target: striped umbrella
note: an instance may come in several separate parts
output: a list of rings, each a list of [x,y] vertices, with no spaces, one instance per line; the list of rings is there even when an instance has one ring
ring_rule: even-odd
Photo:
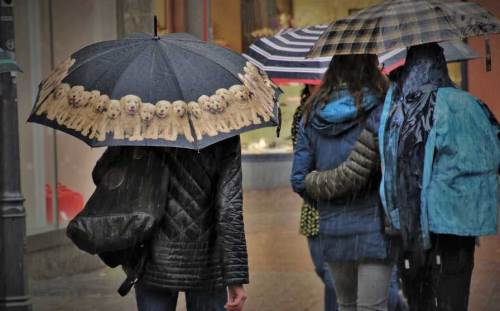
[[[284,84],[293,82],[309,84],[320,84],[323,74],[327,69],[331,60],[332,56],[327,56],[312,58],[305,58],[308,52],[321,35],[328,27],[328,25],[316,25],[304,28],[292,29],[285,30],[272,37],[263,38],[259,39],[250,46],[247,52],[244,56],[267,73],[270,78],[277,84]],[[475,58],[480,56],[468,46],[460,41],[440,43],[444,50],[447,61],[451,62]],[[401,48],[379,54],[379,62],[382,64],[384,73],[388,73],[394,69],[404,64],[406,56],[406,48]]]
[[[500,32],[500,20],[477,4],[471,2],[440,0],[388,0],[378,5],[372,6],[349,16],[331,23],[313,47],[308,55],[310,57],[329,56],[347,54],[377,54],[392,50],[426,43],[459,40],[469,37]]]

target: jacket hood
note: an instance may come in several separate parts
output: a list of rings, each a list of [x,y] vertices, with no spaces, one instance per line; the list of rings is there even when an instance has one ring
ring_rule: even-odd
[[[316,105],[311,121],[311,126],[323,135],[333,136],[337,136],[352,128],[359,123],[359,114],[356,107],[354,97],[350,94],[348,90],[342,90],[332,95],[332,100],[323,106]],[[362,106],[366,114],[373,109],[378,103],[377,97],[370,91],[366,89],[363,92],[363,97]]]
[[[404,98],[410,94],[419,91],[425,86],[431,86],[435,88],[454,86],[449,76],[446,62],[442,48],[436,43],[430,43],[410,47],[408,51],[404,68],[399,81],[399,88]]]

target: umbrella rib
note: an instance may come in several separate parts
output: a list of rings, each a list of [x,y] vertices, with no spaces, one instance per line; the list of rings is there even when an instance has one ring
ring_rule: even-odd
[[[129,48],[134,45],[138,44],[140,42],[134,42],[134,44],[129,45],[125,45],[112,48],[109,49],[101,53],[93,55],[80,62],[78,62],[77,66],[73,66],[70,70],[67,75],[68,76],[74,71],[87,63],[97,58],[105,55],[120,49],[125,48]]]
[[[177,73],[175,69],[175,68],[167,57],[165,57],[164,53],[160,53],[161,56],[164,61],[167,65],[167,66],[171,68],[174,73],[175,80],[177,87],[179,90],[183,98],[186,98],[179,81],[177,77]]]
[[[97,79],[95,79],[95,81],[93,85],[95,88],[95,83],[97,83],[100,79],[100,78],[104,76],[112,70],[115,68],[111,66],[108,67],[108,68],[101,73]],[[111,96],[112,90],[109,95],[108,93],[107,95]],[[128,66],[123,70],[125,71]]]
[[[153,49],[151,58],[149,59],[151,60],[150,65],[150,81],[153,81],[154,63],[155,59],[156,49]],[[152,89],[150,86],[149,91],[149,96],[148,96],[151,100],[152,96]]]
[[[122,72],[122,73],[114,85],[113,90],[112,89],[111,93],[114,94],[116,88],[120,83],[125,76],[123,73],[124,73],[131,67],[134,62],[134,60],[132,60],[125,68]],[[146,48],[142,50],[136,57],[142,53],[143,53],[149,50]],[[109,94],[110,96],[112,95],[110,94]]]
[[[186,97],[181,86],[179,81],[177,77],[177,73],[174,66],[172,66],[172,64],[168,58],[169,57],[165,57],[164,53],[160,53],[161,56],[166,63],[172,70],[174,73],[175,80],[178,88],[184,100]],[[191,118],[191,114],[186,111],[189,122],[189,127],[192,135],[195,141],[193,146],[195,149],[199,149],[198,140],[196,134],[195,130],[194,132],[193,120]],[[165,47],[167,47],[166,44]]]
[[[218,62],[217,61],[210,58],[206,57],[206,55],[201,54],[194,51],[184,46],[171,42],[172,44],[179,48],[192,54],[203,57],[207,60],[211,62],[216,64],[221,67],[235,77],[236,77],[237,80],[239,80],[239,77],[234,73]],[[163,41],[162,44],[164,44]]]

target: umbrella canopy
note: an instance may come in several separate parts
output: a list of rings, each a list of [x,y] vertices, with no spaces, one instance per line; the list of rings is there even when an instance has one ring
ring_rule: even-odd
[[[278,84],[284,84],[293,82],[311,84],[320,84],[323,75],[326,71],[333,56],[328,56],[312,58],[306,58],[309,51],[322,34],[328,27],[328,25],[316,25],[310,27],[285,30],[272,37],[262,38],[255,41],[249,48],[247,52],[244,56],[261,69],[264,70],[273,81]],[[478,58],[479,54],[461,41],[440,42],[444,51],[447,62],[459,61]],[[406,56],[406,47],[381,53],[378,60],[382,64],[384,73],[388,73],[394,69],[404,64]]]
[[[240,55],[225,48],[207,43],[187,34],[170,34],[160,38],[147,34],[137,34],[125,39],[101,42],[90,45],[76,52],[58,67],[40,84],[37,102],[28,121],[43,124],[76,136],[91,146],[129,145],[152,146],[168,146],[199,149],[221,140],[255,128],[277,125],[276,89],[268,77]]]
[[[21,70],[18,66],[10,57],[7,52],[0,48],[0,73],[16,71],[21,71]]]
[[[309,57],[329,56],[347,54],[379,54],[387,51],[426,43],[459,40],[469,37],[485,34],[500,32],[500,21],[490,13],[477,4],[471,2],[434,0],[389,0],[380,4],[367,8],[345,18],[332,23],[319,39],[309,53]]]

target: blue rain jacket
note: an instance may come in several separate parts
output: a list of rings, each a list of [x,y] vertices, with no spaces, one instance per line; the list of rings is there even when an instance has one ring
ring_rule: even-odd
[[[300,126],[294,153],[291,181],[294,191],[301,195],[306,201],[310,201],[305,192],[304,180],[306,175],[313,170],[322,171],[333,169],[345,161],[352,150],[361,132],[365,127],[377,133],[382,106],[382,101],[367,91],[364,93],[362,105],[368,116],[361,123],[357,119],[357,114],[354,99],[347,90],[342,90],[333,96],[331,101],[322,107],[315,106],[306,127],[303,121]],[[367,259],[379,259],[383,260],[388,258],[388,246],[384,237],[381,232],[380,212],[377,207],[378,193],[376,189],[372,193],[348,202],[330,201],[324,201],[312,202],[317,205],[320,216],[320,234],[327,261],[347,261]]]
[[[429,232],[465,236],[478,236],[496,234],[497,230],[498,181],[497,173],[500,166],[500,130],[498,124],[484,105],[468,93],[452,87],[443,87],[438,89],[434,114],[434,125],[430,132],[425,148],[424,167],[421,197],[421,212],[420,219],[425,248],[430,247]],[[391,104],[393,86],[386,95],[379,131],[379,145],[381,156],[383,175],[380,190],[381,199],[385,210],[393,226],[399,229],[399,210],[390,199],[392,193],[397,193],[397,187],[394,183],[396,163],[386,163],[388,159],[395,159],[399,134],[392,129],[385,130]]]

